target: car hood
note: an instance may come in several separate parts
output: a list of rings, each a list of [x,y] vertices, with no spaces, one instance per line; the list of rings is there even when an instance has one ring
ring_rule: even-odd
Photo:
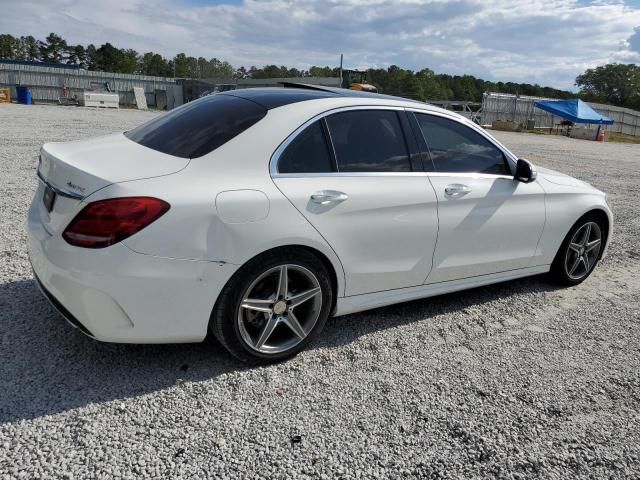
[[[565,174],[551,169],[535,166],[538,173],[538,179],[557,185],[571,187],[587,191],[594,192],[603,193],[588,183]]]

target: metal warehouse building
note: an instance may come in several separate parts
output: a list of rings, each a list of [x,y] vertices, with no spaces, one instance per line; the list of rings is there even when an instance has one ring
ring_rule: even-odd
[[[83,92],[96,89],[98,85],[108,85],[111,91],[118,92],[121,106],[136,106],[132,87],[140,87],[144,89],[148,105],[153,107],[170,109],[183,104],[182,89],[173,78],[103,72],[89,71],[70,65],[0,60],[0,88],[10,88],[11,98],[16,98],[16,86],[23,86],[28,88],[32,91],[33,101],[56,103],[63,95],[82,97]]]
[[[484,125],[490,125],[495,121],[509,121],[521,124],[526,124],[528,120],[534,120],[537,128],[552,128],[555,122],[559,121],[559,117],[555,117],[549,113],[535,107],[534,102],[538,100],[553,100],[548,98],[507,94],[489,92],[484,94],[480,122]],[[640,112],[626,108],[603,104],[589,102],[590,106],[598,112],[614,120],[614,124],[608,128],[609,131],[634,136],[640,136]],[[596,129],[597,124],[590,127]]]
[[[170,109],[210,93],[235,89],[268,86],[282,86],[281,82],[294,82],[339,87],[340,79],[336,77],[274,78],[260,79],[184,79],[104,72],[88,71],[72,65],[0,60],[0,88],[10,88],[11,98],[16,98],[16,86],[23,86],[31,90],[34,102],[43,103],[57,103],[61,97],[82,97],[84,92],[103,88],[107,84],[110,91],[119,93],[121,106],[136,106],[133,87],[143,87],[148,105],[160,109]]]

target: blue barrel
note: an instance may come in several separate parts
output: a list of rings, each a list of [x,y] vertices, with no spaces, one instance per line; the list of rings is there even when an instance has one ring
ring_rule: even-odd
[[[24,87],[16,86],[16,99],[18,103],[23,103],[24,93],[24,91],[27,89]]]
[[[21,104],[32,105],[32,93],[27,87],[21,86],[16,86],[16,92],[17,102]]]

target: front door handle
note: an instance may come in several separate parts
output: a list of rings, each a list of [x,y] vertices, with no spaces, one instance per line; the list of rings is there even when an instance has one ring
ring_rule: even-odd
[[[453,196],[454,195],[464,195],[471,192],[471,188],[469,186],[462,184],[450,184],[445,187],[445,194]]]
[[[348,195],[343,192],[331,190],[324,190],[312,194],[310,198],[312,202],[319,204],[326,204],[334,202],[340,202],[344,201],[348,199]]]

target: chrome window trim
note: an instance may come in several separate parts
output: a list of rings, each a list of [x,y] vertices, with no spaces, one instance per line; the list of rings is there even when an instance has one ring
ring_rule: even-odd
[[[492,178],[513,179],[513,176],[467,172],[463,173],[453,172],[337,172],[312,173],[288,173],[282,174],[277,171],[278,160],[284,151],[295,138],[311,124],[332,114],[356,110],[391,110],[400,112],[405,111],[433,115],[457,122],[477,132],[503,153],[515,170],[517,157],[487,134],[482,128],[470,122],[462,121],[456,116],[443,112],[413,107],[381,105],[355,105],[357,106],[339,107],[325,111],[306,121],[289,135],[278,147],[271,156],[269,167],[271,178],[280,178],[333,177],[337,176],[352,177],[385,176],[426,176],[443,177],[454,176],[464,178]]]
[[[481,127],[476,124],[465,119],[463,121],[456,116],[439,111],[425,109],[421,109],[414,107],[405,107],[405,111],[436,116],[438,116],[456,122],[469,128],[478,133],[482,136],[503,153],[514,169],[518,159],[515,155],[494,139]]]
[[[499,179],[514,180],[514,176],[469,172],[465,173],[447,172],[325,172],[323,173],[291,173],[279,174],[281,173],[272,174],[272,178],[296,178],[351,177],[382,177],[386,176],[399,177],[448,177],[485,179]]]
[[[279,174],[277,168],[278,161],[283,152],[296,137],[311,124],[334,113],[339,113],[347,111],[360,110],[391,110],[399,112],[404,111],[404,107],[400,106],[378,105],[356,105],[358,106],[339,107],[325,111],[313,117],[305,122],[288,136],[278,147],[274,152],[271,157],[269,166],[269,170],[272,177],[287,175],[293,175],[297,176],[306,175],[317,175],[315,174]],[[328,172],[319,175],[344,175],[352,172]],[[422,172],[362,172],[365,173],[420,173]]]
[[[52,189],[57,194],[61,196],[79,200],[85,199],[85,196],[72,191],[61,188],[53,184],[45,179],[42,175],[38,169],[37,174],[38,179],[45,185]]]

